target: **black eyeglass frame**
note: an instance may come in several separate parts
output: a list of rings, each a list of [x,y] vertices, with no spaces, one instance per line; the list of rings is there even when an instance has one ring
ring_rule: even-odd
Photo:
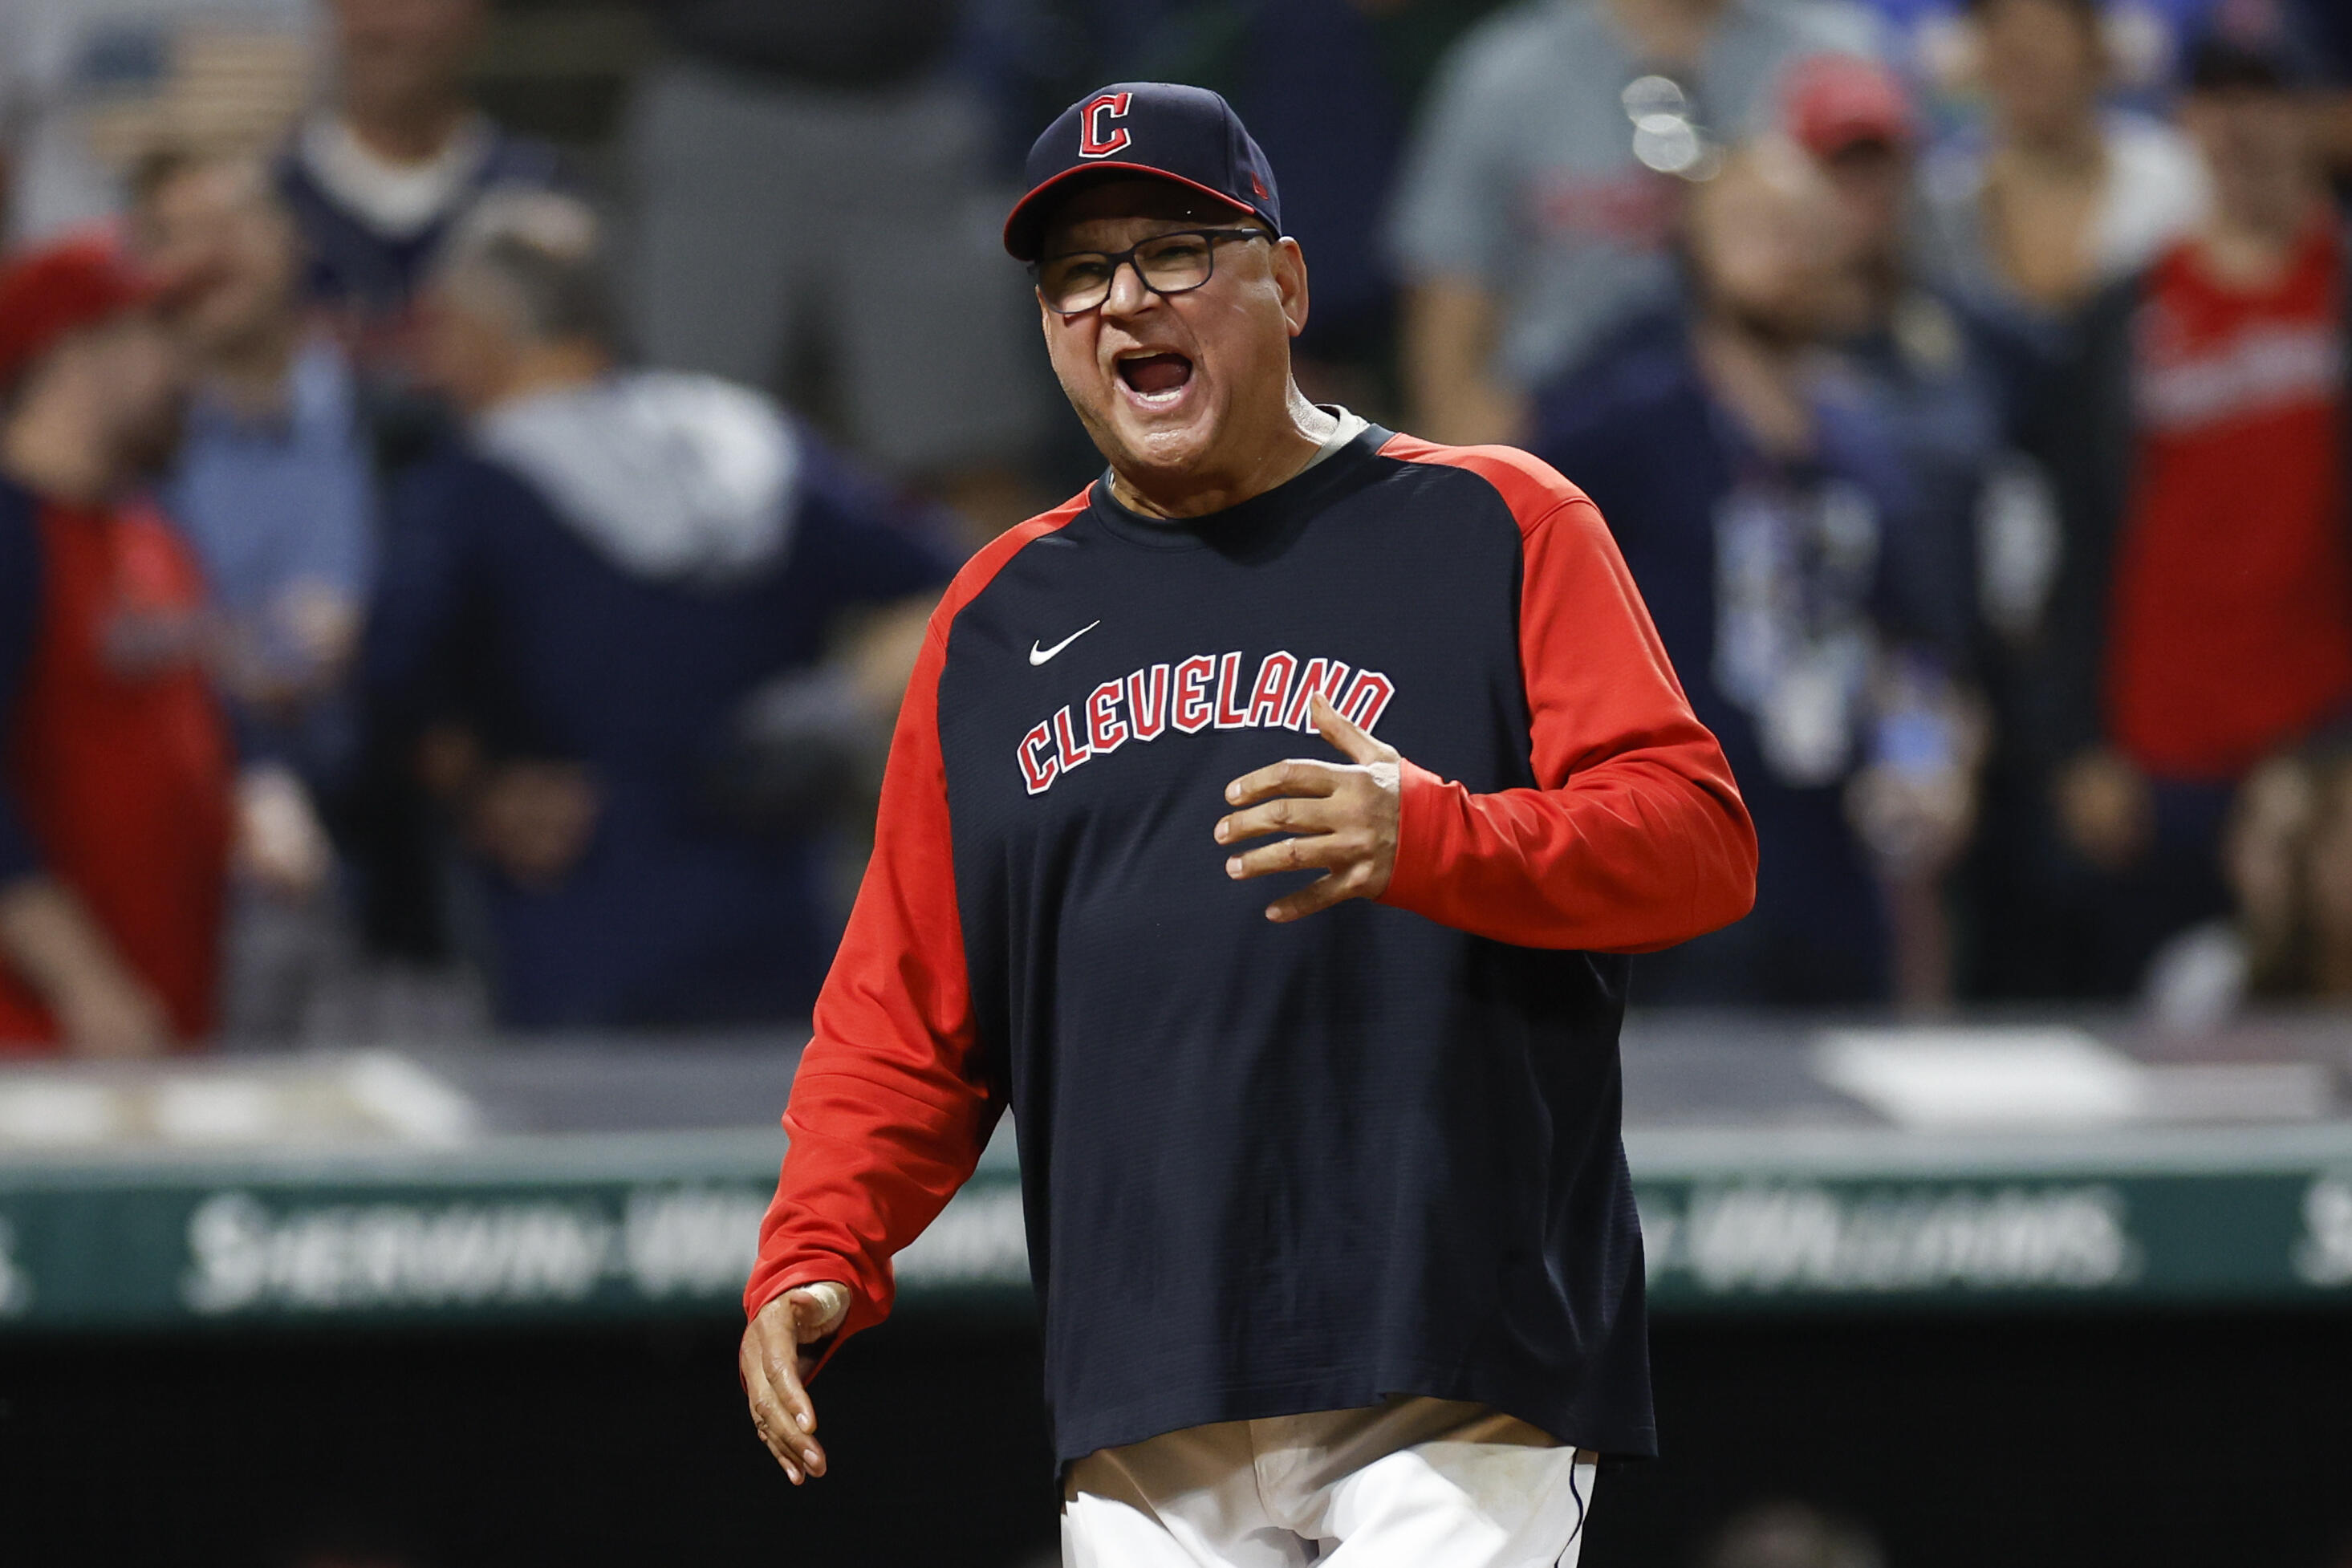
[[[1276,244],[1277,237],[1263,226],[1178,230],[1154,235],[1118,253],[1074,251],[1031,262],[1028,267],[1040,301],[1058,314],[1076,316],[1100,308],[1116,284],[1117,272],[1123,267],[1132,267],[1140,283],[1150,292],[1164,298],[1194,291],[1213,279],[1216,243],[1221,240],[1263,239]],[[1202,237],[1208,241],[1207,269],[1198,282],[1173,289],[1162,289],[1151,283],[1136,259],[1138,251],[1160,242],[1179,237]],[[1068,309],[1045,298],[1043,289],[1043,270],[1051,262],[1057,262],[1076,257],[1097,257],[1108,266],[1101,298],[1080,309]]]

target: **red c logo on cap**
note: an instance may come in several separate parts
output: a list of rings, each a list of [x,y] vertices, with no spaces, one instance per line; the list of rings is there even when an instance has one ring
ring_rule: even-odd
[[[1103,128],[1106,121],[1122,119],[1128,114],[1131,94],[1125,92],[1105,92],[1089,100],[1081,110],[1081,138],[1079,154],[1084,159],[1106,158],[1126,148],[1131,142],[1130,132],[1123,126],[1112,127],[1107,133]]]

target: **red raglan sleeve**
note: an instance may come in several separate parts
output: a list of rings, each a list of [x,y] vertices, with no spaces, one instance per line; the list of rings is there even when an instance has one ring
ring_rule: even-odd
[[[839,950],[814,1012],[814,1037],[803,1055],[782,1121],[790,1141],[744,1299],[748,1316],[795,1286],[832,1279],[848,1287],[853,1300],[835,1345],[887,1316],[895,1290],[891,1258],[935,1218],[972,1171],[1003,1109],[978,1058],[956,885],[937,702],[953,593],[931,621],[897,722],[879,803],[875,847]]]
[[[1611,952],[1654,951],[1733,922],[1754,902],[1757,848],[1752,826],[1719,744],[1695,716],[1613,540],[1593,502],[1544,463],[1508,447],[1444,448],[1400,437],[1386,448],[1391,455],[1471,468],[1493,482],[1521,523],[1523,552],[1519,639],[1537,787],[1479,795],[1406,762],[1397,862],[1382,901],[1458,929],[1520,946]]]

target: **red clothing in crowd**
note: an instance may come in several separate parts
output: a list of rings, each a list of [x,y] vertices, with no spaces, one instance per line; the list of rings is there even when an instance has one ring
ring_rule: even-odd
[[[2211,278],[2193,240],[2176,247],[2154,266],[2137,328],[2134,392],[2138,443],[2132,496],[2119,546],[2105,688],[2110,735],[2128,757],[2159,778],[2225,782],[2352,705],[2352,529],[2344,475],[2346,310],[2343,247],[2331,223],[2315,221],[2284,275],[2268,288],[2241,290]]]
[[[81,899],[130,966],[156,992],[182,1039],[200,1037],[211,1029],[231,818],[232,760],[228,734],[196,658],[201,583],[193,561],[159,515],[143,507],[100,510],[63,505],[0,481],[0,527],[33,529],[40,590],[28,658],[10,698],[1,781],[37,858],[37,868]],[[0,1051],[55,1041],[56,1026],[47,1009],[19,977],[0,963]]]

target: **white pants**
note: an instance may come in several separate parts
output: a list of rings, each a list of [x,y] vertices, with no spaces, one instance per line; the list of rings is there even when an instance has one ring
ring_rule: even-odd
[[[1093,1454],[1071,1466],[1066,1479],[1061,1535],[1066,1568],[1286,1568],[1313,1563],[1337,1568],[1574,1568],[1595,1480],[1595,1458],[1485,1405],[1399,1396],[1366,1408],[1197,1426]]]

